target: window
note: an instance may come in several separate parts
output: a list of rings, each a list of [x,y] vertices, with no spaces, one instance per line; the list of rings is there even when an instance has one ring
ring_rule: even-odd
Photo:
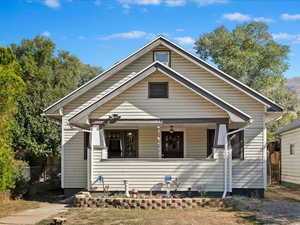
[[[107,144],[108,152],[108,158],[137,158],[138,156],[138,131],[136,130],[105,130],[106,146]]]
[[[168,98],[168,83],[166,82],[149,82],[148,91],[148,97],[151,98]]]
[[[158,61],[168,66],[170,66],[170,52],[168,51],[154,51],[153,56],[154,61]]]
[[[207,132],[207,156],[208,158],[212,158],[213,156],[214,139],[215,135],[215,129],[208,129]]]
[[[233,134],[229,136],[231,148],[232,148],[232,159],[243,159],[244,157],[244,131],[240,131],[240,132]],[[213,152],[213,147],[216,146],[217,146],[215,142],[215,130],[213,129],[208,129],[207,132],[207,157],[211,157]],[[229,132],[232,131],[234,130],[229,130]]]
[[[295,144],[290,144],[290,155],[295,155]]]
[[[230,142],[232,150],[232,159],[244,159],[244,132],[243,130],[229,136],[230,140]],[[232,131],[234,130],[231,130],[228,132]]]
[[[88,132],[84,132],[84,160],[87,160],[87,156],[88,150],[90,147],[90,133]]]

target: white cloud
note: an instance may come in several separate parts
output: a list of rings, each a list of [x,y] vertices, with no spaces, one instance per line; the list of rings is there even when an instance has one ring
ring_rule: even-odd
[[[159,5],[161,2],[161,0],[117,0],[122,4],[128,5],[130,4],[145,5]]]
[[[231,13],[225,14],[223,15],[223,19],[226,19],[232,21],[243,22],[250,21],[263,22],[267,23],[274,22],[274,20],[270,18],[262,17],[251,17],[250,15],[244,14],[237,12],[233,13]]]
[[[178,6],[182,6],[186,4],[187,3],[192,2],[197,4],[201,6],[218,3],[225,3],[229,0],[118,0],[123,6],[127,6],[131,4],[142,5],[157,5],[164,4],[167,6],[173,7]]]
[[[56,8],[60,7],[60,1],[58,0],[44,0],[44,4],[49,7],[54,8]]]
[[[226,3],[229,1],[225,0],[191,0],[199,4],[200,5],[206,5],[220,3]]]
[[[179,32],[183,32],[185,30],[181,28],[178,28],[174,31]]]
[[[100,40],[109,40],[118,38],[129,39],[133,39],[145,37],[147,36],[147,33],[143,31],[128,31],[130,32],[119,33],[113,34],[106,36],[98,38]]]
[[[52,34],[48,31],[45,31],[40,35],[47,37],[48,37]]]
[[[185,4],[186,2],[186,0],[165,0],[165,4],[172,7],[179,6],[181,6]]]
[[[184,37],[175,37],[174,39],[178,41],[180,44],[185,45],[192,45],[196,42],[195,41],[193,38],[186,36]]]
[[[224,13],[223,18],[231,21],[240,21],[238,22],[250,21],[252,19],[249,15],[243,14],[237,12],[235,13],[231,13],[225,14]]]
[[[294,34],[282,33],[278,33],[276,34],[272,34],[272,35],[275,41],[276,40],[283,40],[292,41],[294,43],[300,43],[300,34]]]
[[[257,22],[262,22],[269,23],[274,22],[274,20],[270,18],[262,17],[255,17],[253,20]]]
[[[281,18],[284,20],[300,20],[300,14],[296,14],[292,15],[287,13],[283,13],[285,14],[281,14]]]

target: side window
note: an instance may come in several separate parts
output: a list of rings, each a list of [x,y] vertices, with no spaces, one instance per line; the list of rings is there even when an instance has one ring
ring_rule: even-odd
[[[295,144],[290,144],[290,155],[295,155]]]
[[[84,132],[84,160],[87,160],[87,156],[88,150],[90,147],[90,133],[88,132]]]
[[[244,132],[243,130],[237,133],[233,133],[235,134],[230,135],[230,142],[232,150],[232,159],[244,159]]]

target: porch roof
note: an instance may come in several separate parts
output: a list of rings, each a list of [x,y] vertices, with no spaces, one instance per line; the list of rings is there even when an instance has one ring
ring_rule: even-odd
[[[216,96],[202,87],[188,79],[169,67],[157,61],[156,61],[150,65],[136,74],[131,78],[121,84],[109,92],[97,101],[86,107],[69,119],[71,123],[77,122],[81,119],[86,117],[90,113],[100,106],[122,93],[126,90],[156,71],[158,71],[167,76],[173,79],[182,85],[186,87],[197,94],[228,113],[231,120],[237,122],[247,121],[251,121],[251,116],[245,113],[233,106],[228,103],[222,99]]]

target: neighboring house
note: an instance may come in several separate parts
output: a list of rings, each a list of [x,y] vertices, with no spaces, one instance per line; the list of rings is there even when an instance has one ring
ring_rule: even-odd
[[[280,134],[281,138],[281,181],[284,182],[295,184],[299,184],[300,186],[300,119],[296,119],[298,120],[295,120],[291,123],[279,129],[277,133]]]
[[[224,194],[235,193],[263,195],[266,184],[266,123],[281,116],[282,108],[274,102],[199,58],[194,56],[172,42],[160,36],[139,50],[113,66],[87,83],[47,108],[44,112],[47,117],[62,123],[62,150],[61,154],[62,186],[66,193],[74,192],[80,189],[86,189],[90,191],[102,191],[102,179],[109,187],[109,191],[124,191],[123,180],[128,180],[130,189],[134,188],[140,191],[165,190],[161,185],[167,175],[180,182],[179,190],[205,191]],[[227,146],[227,135],[231,139]]]

